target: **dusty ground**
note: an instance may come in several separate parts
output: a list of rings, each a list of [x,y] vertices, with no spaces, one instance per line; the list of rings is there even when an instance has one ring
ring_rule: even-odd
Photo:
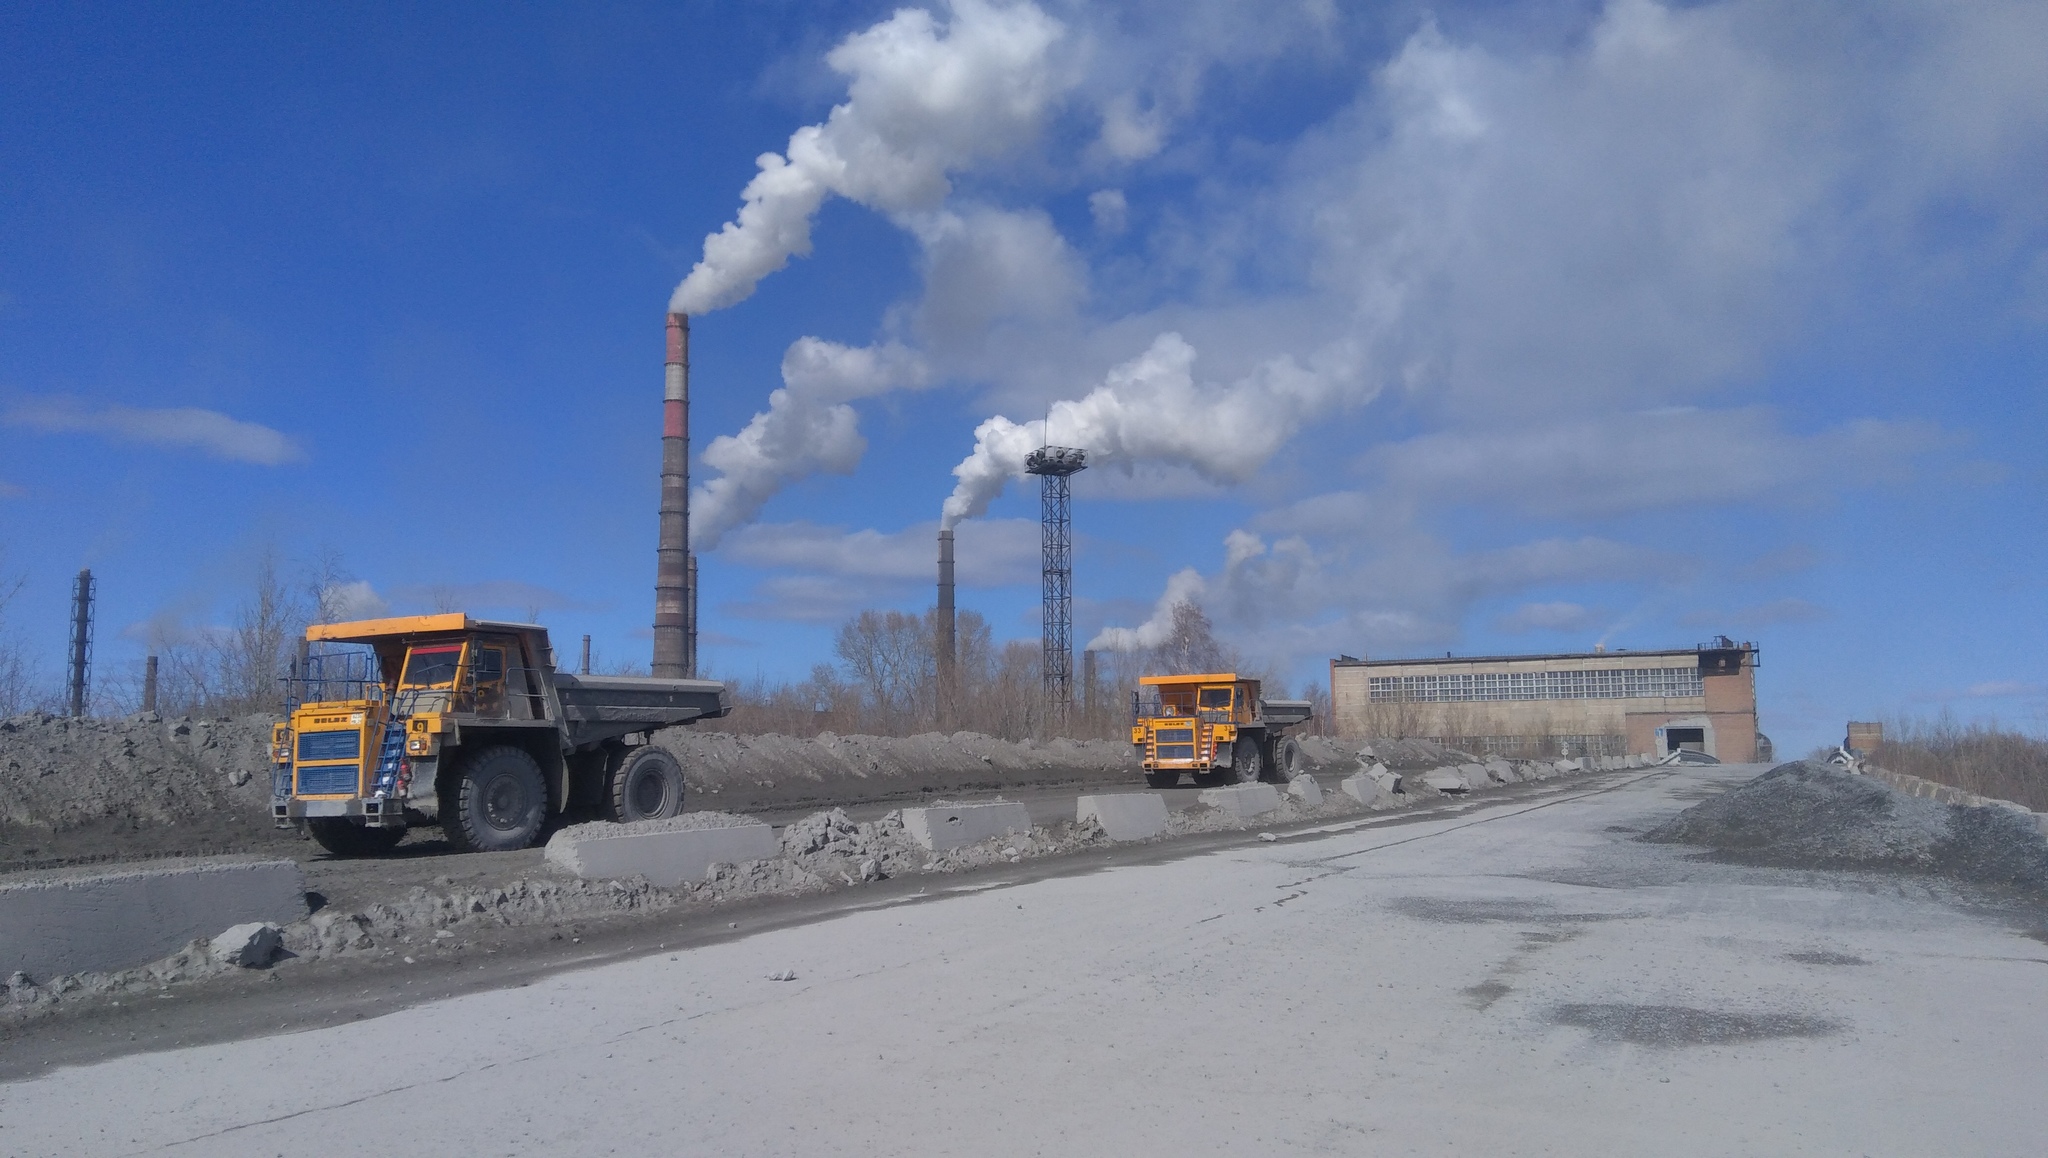
[[[963,1153],[2034,1154],[2048,1123],[2040,904],[1937,876],[1814,871],[1716,863],[1690,848],[1633,839],[1759,769],[1679,768],[1513,787],[1479,800],[1337,824],[1080,854],[943,878],[644,920],[497,953],[359,961],[347,977],[245,978],[233,1003],[177,995],[6,1043],[5,1149],[21,1152],[307,1154],[360,1133],[366,1107],[405,1124],[410,1148],[512,1154],[683,1152],[774,1154]]]

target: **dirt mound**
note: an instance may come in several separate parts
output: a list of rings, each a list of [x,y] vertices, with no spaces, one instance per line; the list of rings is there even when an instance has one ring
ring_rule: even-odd
[[[2009,808],[1948,805],[1908,796],[1877,780],[1817,762],[1798,761],[1778,767],[1718,797],[1693,806],[1641,838],[1649,842],[1698,844],[1742,863],[1801,868],[1871,868],[1931,872],[1976,882],[2048,888],[2048,843],[2032,816]]]

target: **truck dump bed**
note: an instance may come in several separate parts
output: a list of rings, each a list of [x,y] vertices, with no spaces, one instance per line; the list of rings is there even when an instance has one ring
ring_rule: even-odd
[[[1261,716],[1268,725],[1277,728],[1290,727],[1304,722],[1312,716],[1312,702],[1305,700],[1291,700],[1261,699]]]
[[[552,676],[570,743],[580,750],[592,743],[634,732],[728,715],[732,706],[725,685],[717,681],[626,676],[579,675],[558,671]]]

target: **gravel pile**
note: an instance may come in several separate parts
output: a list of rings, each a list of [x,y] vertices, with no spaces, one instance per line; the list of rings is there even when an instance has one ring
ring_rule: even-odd
[[[1886,869],[1936,873],[1974,882],[2048,888],[2048,841],[2031,815],[2008,807],[1951,805],[1905,795],[1877,780],[1818,762],[1798,761],[1780,766],[1716,798],[1695,805],[1641,838],[1649,842],[1698,844],[1739,862],[1780,867]]]
[[[68,718],[36,713],[0,720],[0,824],[58,829],[106,819],[165,824],[224,809],[264,810],[270,792],[268,752],[270,721],[266,718],[203,720],[157,718],[154,713],[124,719]]]

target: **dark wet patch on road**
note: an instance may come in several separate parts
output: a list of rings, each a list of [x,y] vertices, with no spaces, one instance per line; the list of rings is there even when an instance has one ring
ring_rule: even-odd
[[[1844,1023],[1834,1019],[1793,1013],[1744,1013],[1676,1006],[1608,1003],[1562,1004],[1550,1013],[1552,1023],[1586,1029],[1599,1041],[1655,1047],[1727,1044],[1785,1038],[1814,1038],[1840,1032]]]
[[[1503,982],[1496,980],[1491,980],[1466,988],[1463,992],[1472,1008],[1484,1011],[1512,990],[1511,987]]]
[[[1450,924],[1515,922],[1544,924],[1570,922],[1590,922],[1625,919],[1640,915],[1628,913],[1588,913],[1560,912],[1549,902],[1537,900],[1484,899],[1467,900],[1421,897],[1406,897],[1391,901],[1391,907],[1404,915],[1427,921]]]
[[[1792,952],[1785,955],[1787,959],[1806,964],[1828,966],[1856,966],[1870,964],[1868,960],[1849,954],[1821,951]]]

